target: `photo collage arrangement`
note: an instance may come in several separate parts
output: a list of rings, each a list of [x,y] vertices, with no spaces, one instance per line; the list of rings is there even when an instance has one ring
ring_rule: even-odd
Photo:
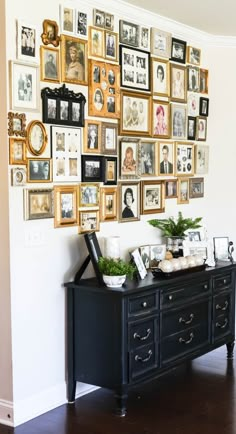
[[[209,148],[206,144],[207,136],[207,120],[209,112],[208,83],[208,70],[201,67],[201,50],[161,30],[118,19],[110,13],[94,8],[92,12],[92,21],[86,12],[61,5],[59,9],[59,22],[46,19],[38,26],[17,19],[16,30],[16,60],[9,60],[11,110],[8,114],[9,159],[12,187],[23,187],[24,203],[24,216],[25,220],[54,218],[54,227],[78,226],[78,233],[84,233],[99,230],[100,222],[118,221],[123,222],[138,221],[143,214],[162,213],[165,209],[165,199],[177,198],[177,204],[188,204],[190,199],[204,197],[204,175],[208,173]],[[36,119],[27,122],[27,112],[35,114]],[[83,92],[84,86],[88,87],[87,102]]]

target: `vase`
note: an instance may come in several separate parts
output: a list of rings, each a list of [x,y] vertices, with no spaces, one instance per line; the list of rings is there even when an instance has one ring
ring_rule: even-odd
[[[184,237],[178,236],[167,236],[166,239],[166,249],[171,252],[174,258],[178,257],[183,256],[183,243]]]
[[[126,279],[126,275],[115,276],[111,276],[105,275],[103,273],[103,280],[107,287],[116,288],[117,288],[122,286]]]

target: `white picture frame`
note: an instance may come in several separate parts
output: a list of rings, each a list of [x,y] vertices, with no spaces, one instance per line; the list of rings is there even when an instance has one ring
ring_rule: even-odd
[[[16,55],[18,60],[25,61],[31,63],[39,63],[39,48],[38,50],[39,43],[38,41],[39,37],[39,33],[38,26],[32,24],[18,18],[17,23],[17,51]]]
[[[138,270],[140,278],[143,279],[146,277],[147,273],[147,271],[144,264],[141,256],[137,247],[132,253],[131,251],[131,256],[133,259]]]
[[[66,5],[62,4],[60,6],[60,25],[61,33],[69,35],[73,35],[75,32],[75,17],[76,13],[75,9],[72,8],[70,4]]]
[[[37,65],[25,63],[17,61],[10,61],[10,69],[11,109],[17,111],[17,110],[21,111],[23,110],[35,112],[35,111],[39,111],[39,68]]]

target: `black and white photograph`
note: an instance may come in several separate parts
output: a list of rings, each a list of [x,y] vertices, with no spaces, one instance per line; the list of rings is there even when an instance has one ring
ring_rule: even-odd
[[[209,98],[201,97],[200,96],[199,105],[199,115],[202,116],[206,116],[206,118],[209,114]]]
[[[81,135],[81,128],[76,128],[57,126],[51,126],[51,151],[53,160],[53,182],[79,182],[81,179],[81,144],[82,140]]]
[[[209,146],[198,144],[196,145],[195,146],[195,173],[201,175],[207,174],[208,173],[209,161]]]
[[[207,135],[207,118],[202,117],[198,116],[196,122],[196,140],[201,141],[206,141]]]
[[[113,31],[114,29],[114,15],[113,15],[109,13],[105,12],[105,17],[104,28],[108,30]]]
[[[108,96],[107,99],[107,112],[110,113],[115,113],[116,108],[115,105],[115,97],[113,96]]]
[[[156,146],[156,142],[142,141],[139,144],[139,176],[155,176],[156,174],[157,153]]]
[[[229,244],[229,238],[227,237],[215,237],[213,238],[214,250],[214,256],[216,261],[229,261],[229,250],[228,252]]]
[[[72,121],[75,122],[79,122],[81,113],[80,112],[80,103],[72,102]]]
[[[19,110],[24,109],[30,111],[39,111],[39,90],[38,71],[38,67],[34,65],[29,65],[29,64],[16,61],[11,61],[10,64],[11,91],[11,108],[15,110]]]
[[[134,135],[147,136],[151,135],[151,116],[150,97],[147,95],[141,94],[134,94],[126,92],[122,92],[121,97],[121,108],[122,106],[121,115],[121,134],[127,134]]]
[[[201,241],[200,232],[201,231],[193,231],[189,230],[187,234],[189,239],[189,241]]]
[[[139,144],[138,140],[132,139],[128,139],[124,138],[120,140],[120,176],[125,178],[130,177],[137,177],[138,173],[138,144]]]
[[[159,29],[151,27],[151,53],[156,56],[159,56],[170,59],[171,55],[171,43],[172,37],[171,33],[163,31]]]
[[[85,125],[84,134],[84,138],[83,149],[85,153],[100,153],[101,149],[101,123],[98,121],[86,120]]]
[[[200,68],[200,93],[207,94],[208,94],[208,71],[209,70]]]
[[[196,134],[196,117],[189,116],[188,118],[187,131],[187,136],[188,140],[195,140]]]
[[[87,183],[81,183],[79,186],[79,201],[78,205],[79,207],[83,207],[98,206],[99,204],[99,184]]]
[[[93,82],[96,83],[100,83],[100,67],[96,65],[94,65],[93,70]]]
[[[60,103],[60,119],[65,121],[69,119],[69,102],[67,101],[61,100]]]
[[[199,92],[200,80],[200,71],[198,67],[190,66],[188,66],[187,69],[187,75],[188,91],[195,92]]]
[[[28,168],[27,178],[27,182],[52,182],[51,160],[49,159],[39,159],[41,160],[35,159],[28,159],[28,163],[27,170]]]
[[[147,272],[146,268],[144,264],[138,248],[137,247],[134,251],[130,252],[130,254],[137,268],[139,275],[140,278],[143,279],[144,279],[147,274]]]
[[[140,26],[140,44],[139,44],[141,49],[145,50],[150,51],[150,28],[146,27]]]
[[[150,90],[150,54],[144,51],[139,50],[120,45],[120,54],[121,76],[121,86],[141,90]]]
[[[197,198],[204,197],[204,179],[203,177],[201,178],[190,178],[189,183],[189,197],[192,198]]]
[[[82,155],[82,182],[102,182],[103,176],[103,157],[99,156],[96,156]]]
[[[117,183],[117,158],[115,157],[111,157],[108,156],[104,157],[104,172],[103,179],[104,185],[116,185]]]
[[[79,233],[85,233],[93,231],[98,231],[99,229],[99,212],[97,211],[80,211],[79,214]]]
[[[177,197],[177,203],[180,204],[188,204],[189,202],[189,179],[182,178],[178,178],[177,185],[177,192],[178,190]]]
[[[194,144],[188,143],[176,143],[176,158],[176,162],[175,175],[178,176],[192,176],[194,173]]]
[[[22,164],[26,165],[26,140],[21,138],[10,138],[9,141],[9,162],[11,165],[14,164],[20,165]]]
[[[65,7],[64,5],[60,5],[60,11],[61,29],[61,33],[69,34],[73,34],[75,29],[74,22],[75,22],[74,17],[75,19],[75,10],[69,7]]]
[[[54,186],[54,200],[55,202],[54,211],[55,209],[54,227],[59,227],[74,226],[78,224],[77,221],[77,186],[71,185],[66,186],[62,185],[60,186]]]
[[[120,43],[137,47],[139,46],[140,32],[140,26],[136,24],[132,23],[122,20],[120,20],[119,25],[119,41]]]
[[[73,194],[71,193],[62,193],[61,196],[61,218],[63,219],[72,218],[73,216]]]
[[[200,65],[201,57],[201,50],[198,48],[190,46],[188,46],[187,49],[188,53],[187,58],[187,62],[192,64],[195,65]]]
[[[186,42],[172,37],[171,56],[171,60],[177,62],[185,64],[186,54]]]
[[[97,88],[94,93],[93,103],[96,111],[101,111],[104,105],[104,97],[101,89]]]
[[[97,9],[93,9],[93,24],[94,26],[104,28],[105,24],[105,12]]]
[[[57,49],[41,46],[40,49],[40,60],[41,58],[40,67],[40,77],[42,81],[57,82],[61,81],[60,80],[60,71],[59,52]]]
[[[33,63],[38,61],[38,40],[37,36],[38,30],[36,25],[30,24],[17,19],[17,59],[27,61]]]
[[[164,176],[169,175],[173,175],[174,173],[174,142],[160,142],[158,143],[159,157],[159,175]]]
[[[150,267],[153,268],[157,267],[160,261],[164,259],[165,259],[166,249],[166,244],[153,244],[155,245],[150,245]]]
[[[76,13],[76,34],[80,37],[86,37],[87,35],[87,13],[82,12],[77,10]]]
[[[105,34],[105,58],[114,61],[118,61],[118,34],[116,33],[106,31]]]
[[[53,189],[24,189],[24,216],[25,220],[30,220],[39,219],[50,218],[54,217],[53,202]]]
[[[177,198],[177,180],[166,180],[165,183],[165,199],[168,199]]]
[[[169,74],[169,62],[163,59],[153,58],[152,59],[152,91],[154,95],[167,96],[169,96],[170,89],[169,88],[170,77]]]
[[[181,102],[186,102],[187,98],[187,92],[186,73],[186,69],[184,66],[173,64],[171,64],[170,69],[170,77],[171,75],[170,84],[170,93],[171,99],[172,101]]]
[[[26,184],[26,168],[24,167],[17,167],[11,169],[11,185],[15,187],[25,186]]]
[[[187,109],[186,105],[180,104],[171,104],[171,120],[172,134],[172,138],[177,139],[186,139],[187,119]]]
[[[140,254],[144,265],[146,269],[149,269],[150,267],[150,246],[148,245],[144,245],[139,247]]]
[[[141,214],[159,213],[164,212],[164,206],[163,189],[163,185],[162,181],[142,181],[141,186],[142,199],[141,200]]]
[[[119,183],[119,208],[120,212],[119,219],[120,222],[124,222],[135,221],[140,219],[140,215],[139,192],[139,183]]]
[[[196,93],[192,92],[188,92],[188,97],[187,101],[188,109],[188,115],[191,116],[198,116],[199,112],[199,95]]]
[[[112,123],[108,122],[102,122],[102,128],[101,132],[102,140],[102,152],[105,154],[112,155],[116,155],[117,153],[117,138],[118,128],[117,124]]]

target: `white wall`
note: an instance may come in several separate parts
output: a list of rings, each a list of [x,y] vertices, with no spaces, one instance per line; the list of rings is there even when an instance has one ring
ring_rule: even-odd
[[[65,296],[64,282],[72,279],[79,265],[87,254],[82,237],[77,234],[77,228],[54,229],[53,220],[31,221],[23,221],[23,192],[21,188],[9,188],[10,201],[11,275],[13,378],[15,426],[66,401]],[[182,210],[186,216],[203,216],[210,235],[228,235],[236,242],[234,227],[236,209],[232,207],[233,200],[232,187],[236,179],[233,157],[235,153],[234,136],[234,113],[235,89],[234,82],[236,63],[231,49],[208,46],[208,40],[213,40],[202,32],[197,33],[185,27],[142,12],[115,1],[109,2],[109,8],[105,1],[90,1],[86,1],[91,15],[92,6],[116,13],[116,31],[118,31],[118,18],[128,18],[139,23],[151,25],[172,31],[175,36],[182,37],[190,43],[202,48],[202,65],[210,70],[210,115],[208,127],[208,143],[210,147],[210,173],[205,178],[205,198],[191,201],[189,205],[176,206],[176,199],[166,201],[166,215],[176,215],[178,210]],[[42,23],[45,18],[59,21],[59,0],[35,2],[24,0],[24,9],[21,2],[14,0],[6,0],[7,11],[6,20],[8,32],[7,51],[9,59],[16,59],[15,39],[16,29],[16,17],[33,24],[38,24],[40,34],[42,31]],[[144,216],[139,223],[103,223],[98,237],[102,243],[104,237],[113,234],[120,235],[121,241],[122,255],[126,255],[128,249],[146,243],[159,242],[159,232],[145,222],[151,216]],[[8,142],[3,140],[5,160],[3,169],[6,173],[6,157],[8,150]],[[73,2],[72,5],[86,11],[85,2]],[[27,114],[27,122],[34,118],[41,119],[41,113],[35,114]],[[78,385],[78,393],[84,390],[83,385]],[[120,16],[120,10],[125,10],[125,15]],[[81,90],[86,94],[87,89],[82,86]],[[12,396],[8,392],[7,399],[11,400]],[[227,154],[232,158],[228,163]]]

